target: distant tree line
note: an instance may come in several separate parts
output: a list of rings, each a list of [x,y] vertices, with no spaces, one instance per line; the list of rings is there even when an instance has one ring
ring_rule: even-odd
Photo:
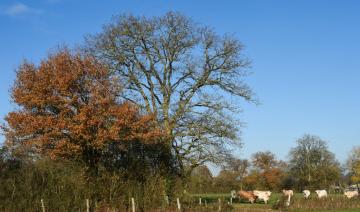
[[[240,159],[232,157],[225,161],[220,172],[217,176],[213,176],[207,166],[202,166],[195,169],[192,173],[189,188],[191,193],[224,192],[228,192],[232,190],[252,190],[256,189],[276,191],[278,192],[284,189],[292,189],[298,192],[306,189],[310,190],[325,189],[331,192],[339,192],[345,189],[350,185],[359,183],[359,168],[360,160],[359,147],[355,148],[350,154],[346,164],[342,165],[336,160],[334,154],[330,152],[325,141],[316,136],[310,135],[305,135],[296,141],[297,146],[290,150],[287,161],[278,160],[274,154],[268,151],[254,153],[250,159]]]

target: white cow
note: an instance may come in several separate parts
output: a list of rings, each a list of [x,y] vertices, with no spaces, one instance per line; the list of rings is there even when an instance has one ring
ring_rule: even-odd
[[[266,205],[270,197],[271,193],[271,191],[262,191],[254,190],[253,193],[257,198],[263,200],[265,203]]]
[[[305,190],[301,193],[303,193],[304,198],[308,199],[311,193],[309,190]]]
[[[355,191],[345,191],[344,194],[347,198],[352,199],[350,198],[357,197],[359,195],[357,190]]]
[[[324,197],[325,199],[327,196],[327,191],[325,190],[317,190],[315,191],[318,197],[319,199],[320,197],[320,199]]]
[[[293,190],[282,190],[283,195],[288,198],[286,199],[285,204],[287,206],[290,206],[291,197],[293,196]]]
[[[287,197],[290,196],[290,197],[293,196],[294,192],[293,194],[293,190],[282,190],[283,195]]]

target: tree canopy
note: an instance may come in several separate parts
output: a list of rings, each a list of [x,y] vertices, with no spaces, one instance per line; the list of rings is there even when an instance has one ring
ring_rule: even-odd
[[[115,17],[111,23],[105,26],[102,32],[96,35],[88,37],[85,51],[106,63],[116,76],[120,76],[124,85],[123,92],[119,94],[122,98],[140,105],[149,113],[155,114],[158,122],[166,134],[169,149],[174,155],[181,170],[185,170],[185,166],[194,168],[207,162],[220,163],[230,154],[229,145],[239,144],[238,130],[240,126],[238,120],[234,119],[233,113],[238,112],[241,106],[232,104],[228,97],[233,96],[245,101],[256,102],[253,92],[244,81],[250,61],[242,55],[243,46],[238,39],[228,35],[220,36],[208,27],[198,25],[187,17],[177,13],[171,12],[163,16],[150,18],[123,15]]]
[[[349,155],[349,156],[346,163],[349,173],[351,176],[351,180],[352,182],[357,184],[360,183],[360,147],[354,147]]]
[[[300,189],[309,188],[326,188],[330,185],[333,184],[339,180],[341,172],[340,166],[333,153],[328,150],[327,142],[318,137],[308,134],[297,140],[297,146],[291,149],[289,156],[290,157],[289,166],[293,177],[295,178]]]
[[[248,184],[253,184],[252,187],[254,188],[258,188],[274,190],[282,190],[282,183],[284,179],[286,170],[283,161],[277,159],[273,152],[268,151],[263,152],[257,152],[252,155],[251,159],[252,169],[250,173],[245,179],[245,184],[250,185]]]
[[[7,124],[4,128],[6,139],[6,145],[15,151],[21,151],[31,156],[43,155],[55,158],[64,158],[84,161],[89,168],[96,168],[103,155],[110,150],[111,144],[123,149],[126,143],[138,141],[148,144],[160,142],[162,133],[157,126],[154,118],[151,114],[145,115],[140,114],[137,106],[129,102],[119,102],[117,96],[121,90],[120,80],[110,74],[110,70],[92,57],[79,54],[72,54],[66,49],[61,49],[41,62],[39,66],[26,62],[22,63],[17,72],[17,77],[11,92],[13,101],[18,105],[18,110],[9,113],[6,118]]]

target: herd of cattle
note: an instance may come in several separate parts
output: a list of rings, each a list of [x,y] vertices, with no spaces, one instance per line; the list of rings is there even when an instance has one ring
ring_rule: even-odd
[[[263,191],[255,190],[253,191],[238,191],[240,192],[232,191],[231,194],[232,198],[238,198],[249,201],[251,203],[257,202],[255,201],[257,200],[261,200],[265,202],[266,205],[267,203],[270,198],[272,192],[270,191]],[[290,200],[294,194],[293,190],[282,190],[282,193],[285,198],[287,198],[286,200],[286,204],[290,204]],[[359,196],[359,194],[357,190],[353,191],[345,191],[344,194],[346,197],[350,199]],[[328,195],[326,190],[316,190],[315,192],[318,198],[320,199],[322,198],[326,198]],[[304,190],[302,193],[304,198],[307,199],[310,197],[311,193],[309,190]]]

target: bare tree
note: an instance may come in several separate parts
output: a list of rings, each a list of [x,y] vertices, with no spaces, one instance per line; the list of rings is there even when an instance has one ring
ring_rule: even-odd
[[[257,152],[252,155],[251,160],[252,163],[254,168],[262,171],[266,171],[276,167],[278,166],[279,162],[276,158],[275,154],[269,151],[264,151],[266,152]]]
[[[159,123],[167,134],[168,148],[182,171],[186,167],[194,168],[207,162],[219,163],[229,155],[231,145],[240,143],[238,135],[239,123],[234,117],[234,113],[239,112],[239,98],[249,102],[256,102],[253,92],[242,79],[248,74],[249,60],[242,56],[243,45],[235,38],[227,35],[219,36],[210,28],[197,25],[192,20],[178,13],[169,12],[165,16],[149,18],[145,17],[123,16],[115,17],[111,23],[105,26],[101,33],[87,38],[86,51],[96,56],[109,65],[114,72],[123,82],[125,92],[120,97],[142,106],[146,112],[155,114]],[[238,97],[236,106],[232,101],[233,97]]]
[[[244,189],[243,188],[243,181],[244,177],[248,174],[250,166],[250,162],[246,159],[240,159],[232,157],[230,157],[230,158],[226,160],[224,165],[223,166],[222,170],[226,170],[231,172],[234,174],[235,178],[234,180],[240,183],[240,190]]]

